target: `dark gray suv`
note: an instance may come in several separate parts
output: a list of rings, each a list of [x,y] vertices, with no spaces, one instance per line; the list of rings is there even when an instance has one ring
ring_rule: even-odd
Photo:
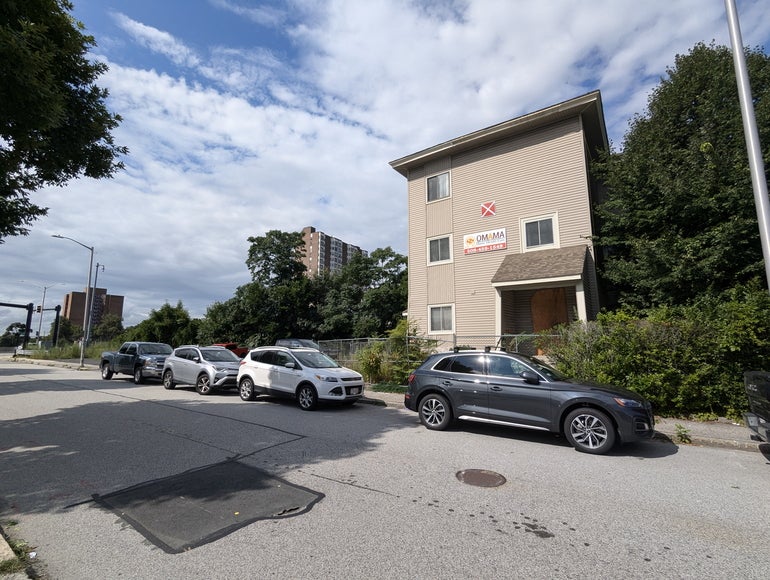
[[[409,377],[404,406],[418,413],[420,420],[428,429],[444,430],[456,419],[527,428],[563,434],[574,448],[583,452],[597,454],[606,453],[618,442],[628,442],[651,438],[654,433],[654,419],[650,403],[634,392],[614,387],[588,385],[573,382],[551,367],[523,355],[499,351],[459,351],[431,355]]]

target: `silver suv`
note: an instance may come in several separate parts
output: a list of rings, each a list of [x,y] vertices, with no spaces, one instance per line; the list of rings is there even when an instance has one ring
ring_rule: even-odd
[[[175,349],[173,353],[165,359],[162,376],[163,386],[167,389],[174,389],[177,384],[185,384],[194,385],[198,393],[202,395],[209,395],[213,389],[226,389],[236,387],[237,381],[238,367],[241,359],[227,348],[216,346],[201,347],[193,345],[185,345]]]

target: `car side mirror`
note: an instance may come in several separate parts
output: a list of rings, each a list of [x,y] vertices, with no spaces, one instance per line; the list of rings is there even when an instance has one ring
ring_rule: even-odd
[[[534,372],[530,371],[523,371],[520,376],[524,379],[526,383],[536,385],[540,384],[540,378]]]
[[[192,358],[192,361],[196,363],[198,363],[200,362],[200,358],[196,356]]]
[[[287,368],[292,369],[294,369],[296,365],[295,364],[294,362],[288,362],[283,365]]]

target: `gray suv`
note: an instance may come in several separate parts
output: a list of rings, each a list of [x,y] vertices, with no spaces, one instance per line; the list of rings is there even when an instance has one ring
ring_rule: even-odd
[[[562,434],[577,451],[596,454],[606,453],[618,442],[628,442],[651,438],[654,433],[654,419],[650,403],[635,392],[614,387],[581,384],[570,380],[551,367],[523,355],[499,351],[458,351],[431,355],[409,376],[405,402],[407,408],[418,413],[421,423],[430,430],[447,429],[455,419],[539,430]]]
[[[162,376],[163,386],[167,389],[174,389],[177,384],[185,384],[194,385],[198,393],[202,395],[209,395],[213,389],[226,389],[235,387],[239,364],[241,359],[227,348],[218,346],[201,347],[193,345],[185,345],[175,349],[173,353],[165,359]]]

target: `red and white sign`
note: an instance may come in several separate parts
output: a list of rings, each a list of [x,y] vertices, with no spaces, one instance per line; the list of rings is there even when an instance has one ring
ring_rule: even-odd
[[[506,238],[506,228],[471,234],[467,234],[463,236],[463,243],[464,255],[473,254],[491,251],[495,250],[506,249],[507,245]]]
[[[490,202],[486,202],[481,204],[481,216],[485,217],[496,216],[496,204],[494,200]]]

